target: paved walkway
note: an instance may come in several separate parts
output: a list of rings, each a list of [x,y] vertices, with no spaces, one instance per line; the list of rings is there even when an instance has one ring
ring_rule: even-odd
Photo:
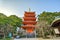
[[[54,39],[48,39],[36,38],[21,38],[19,39],[13,39],[16,40],[60,40],[60,39],[52,38]]]
[[[20,39],[13,39],[16,40],[37,40],[37,38],[22,38]]]

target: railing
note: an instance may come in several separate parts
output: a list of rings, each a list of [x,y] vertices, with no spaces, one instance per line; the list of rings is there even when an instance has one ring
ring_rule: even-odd
[[[32,24],[34,25],[38,22],[34,21],[24,21],[23,24]]]

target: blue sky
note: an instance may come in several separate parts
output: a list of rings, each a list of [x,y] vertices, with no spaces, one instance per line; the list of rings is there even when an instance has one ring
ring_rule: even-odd
[[[35,12],[34,11],[37,13],[35,14],[37,15],[44,11],[53,12],[57,12],[55,11],[59,12],[60,10],[60,0],[0,0],[0,12],[1,12],[8,16],[11,15],[16,15],[20,17],[23,17],[24,13],[24,11],[30,11],[28,10],[30,7],[31,11]]]

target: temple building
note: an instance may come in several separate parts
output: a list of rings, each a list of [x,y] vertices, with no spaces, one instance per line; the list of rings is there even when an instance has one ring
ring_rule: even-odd
[[[55,19],[52,23],[51,26],[52,28],[53,26],[55,33],[60,35],[60,18]]]
[[[27,37],[32,37],[34,34],[35,28],[36,26],[34,25],[38,22],[36,22],[36,18],[35,15],[36,17],[35,12],[29,12],[31,11],[27,12],[25,11],[23,19],[23,24],[22,28],[26,31],[27,35]]]

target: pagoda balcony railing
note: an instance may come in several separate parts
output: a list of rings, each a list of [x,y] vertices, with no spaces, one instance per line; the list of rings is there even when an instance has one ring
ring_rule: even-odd
[[[33,25],[26,25],[24,26],[21,27],[25,29],[31,28],[29,29],[33,28],[34,30],[35,26]]]
[[[36,17],[23,17],[23,19],[27,21],[31,20],[32,21],[36,21]]]
[[[23,24],[32,24],[34,25],[38,22],[34,21],[23,21]]]

